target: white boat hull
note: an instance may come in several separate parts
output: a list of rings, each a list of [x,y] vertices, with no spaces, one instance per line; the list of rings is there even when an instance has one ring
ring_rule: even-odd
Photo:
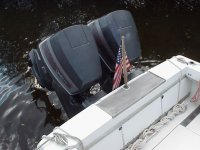
[[[119,88],[102,98],[96,103],[90,106],[65,123],[60,127],[67,133],[80,139],[84,150],[119,150],[124,148],[131,142],[137,139],[142,132],[144,130],[152,124],[158,121],[160,117],[165,115],[174,105],[184,100],[189,101],[194,94],[197,88],[197,82],[200,81],[200,65],[199,63],[182,56],[176,56],[164,62],[128,82],[129,89]],[[190,137],[193,132],[200,135],[200,118],[196,120],[196,124],[185,127],[180,124],[190,113],[198,107],[198,104],[191,103],[188,107],[187,111],[172,121],[157,134],[150,139],[142,149],[149,150],[155,149],[158,150],[168,150],[178,146],[178,149],[187,148],[185,140],[190,140],[186,137],[180,138],[184,145],[178,145],[171,142],[184,135],[183,132]],[[37,147],[43,150],[49,150],[53,149],[60,150],[64,150],[65,146],[50,141],[46,142],[44,138]],[[200,140],[200,136],[195,135],[194,140],[189,141],[197,146],[195,150],[200,146],[197,141]],[[199,128],[194,131],[189,128],[197,127],[197,122],[199,122]],[[70,139],[68,145],[73,145],[77,143]],[[59,130],[53,131],[63,133]],[[52,132],[51,134],[48,136],[52,136]],[[168,145],[167,143],[172,143]]]

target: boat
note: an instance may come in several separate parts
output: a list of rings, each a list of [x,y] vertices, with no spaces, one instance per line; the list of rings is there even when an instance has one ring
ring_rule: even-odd
[[[44,39],[39,45],[38,49],[33,49],[29,54],[29,63],[34,75],[41,86],[51,91],[55,91],[62,105],[70,119],[60,126],[55,128],[49,135],[44,135],[36,148],[38,150],[50,150],[54,149],[59,150],[69,149],[76,150],[140,150],[138,149],[151,150],[185,149],[199,150],[200,130],[200,109],[199,105],[200,93],[200,63],[181,55],[175,56],[146,71],[135,75],[135,69],[131,69],[128,74],[128,82],[122,82],[118,88],[112,90],[112,83],[117,55],[118,50],[121,44],[121,36],[125,41],[125,47],[127,55],[131,63],[138,62],[141,55],[141,49],[136,26],[130,12],[123,10],[117,10],[93,21],[89,21],[87,25],[75,25],[64,29]]]
[[[128,84],[129,88],[127,90],[122,86],[116,89],[70,119],[47,136],[44,136],[38,145],[37,149],[46,150],[56,149],[59,150],[69,149],[78,150],[119,150],[123,149],[130,150],[137,150],[141,149],[146,150],[174,150],[178,149],[185,150],[199,150],[200,144],[200,108],[199,104],[200,90],[200,63],[183,56],[178,55],[173,57],[154,67],[144,73],[129,81]],[[59,139],[63,140],[67,138],[67,142],[59,143]],[[58,133],[60,136],[56,137]]]

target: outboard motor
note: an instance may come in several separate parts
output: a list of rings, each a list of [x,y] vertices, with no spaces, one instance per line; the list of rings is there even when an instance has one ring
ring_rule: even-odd
[[[77,25],[66,28],[47,38],[40,43],[38,49],[33,49],[29,54],[30,65],[33,73],[42,87],[55,92],[59,98],[61,103],[69,118],[70,118],[108,93],[112,90],[113,73],[116,61],[116,58],[121,41],[121,36],[125,35],[125,44],[128,58],[131,62],[141,56],[141,50],[138,36],[136,26],[130,12],[122,10],[119,11],[116,11],[93,21],[87,25]]]
[[[31,63],[33,73],[41,86],[56,92],[63,106],[69,117],[73,116],[79,112],[84,108],[82,104],[83,99],[80,95],[86,91],[90,89],[91,86],[98,82],[101,77],[102,73],[101,65],[96,44],[94,39],[89,28],[85,25],[76,25],[67,28],[58,32],[54,35],[50,36],[39,44],[39,50],[31,50],[29,56]]]
[[[89,23],[88,24],[92,31],[92,33],[99,48],[99,53],[101,57],[101,58],[108,68],[112,71],[114,71],[116,60],[118,50],[121,43],[121,36],[124,35],[125,37],[125,43],[126,47],[127,55],[130,61],[134,61],[135,60],[141,56],[141,49],[136,26],[132,16],[130,12],[125,10],[119,10],[110,13],[104,16]]]

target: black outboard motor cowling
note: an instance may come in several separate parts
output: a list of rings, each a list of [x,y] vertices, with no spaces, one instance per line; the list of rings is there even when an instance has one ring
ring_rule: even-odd
[[[80,98],[78,103],[73,97],[83,92],[88,90],[93,85],[98,82],[101,77],[102,73],[101,65],[99,56],[96,44],[89,27],[85,25],[75,25],[62,30],[51,36],[47,38],[39,44],[39,50],[32,50],[29,54],[30,60],[32,64],[32,69],[33,73],[36,77],[42,87],[45,87],[50,90],[56,91],[57,94],[62,104],[69,104],[67,105],[63,105],[67,111],[71,110],[75,110],[72,114],[74,115],[82,109]]]
[[[121,43],[121,36],[124,35],[125,37],[125,43],[126,47],[127,55],[130,61],[133,61],[141,56],[141,49],[136,26],[132,16],[130,12],[125,10],[119,10],[110,13],[104,16],[89,23],[88,25],[91,29],[94,37],[99,48],[99,52],[102,59],[107,66],[112,71],[114,71],[116,60],[117,53],[120,45]]]
[[[84,25],[76,25],[67,28],[58,32],[54,35],[48,38],[41,43],[40,42],[39,49],[42,57],[50,73],[52,78],[62,86],[70,95],[74,95],[82,92],[91,87],[101,76],[101,66],[96,45],[94,40],[88,27]]]

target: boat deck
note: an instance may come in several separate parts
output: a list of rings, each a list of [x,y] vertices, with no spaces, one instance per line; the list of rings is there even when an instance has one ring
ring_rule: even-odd
[[[197,105],[190,103],[188,106],[187,111],[181,115],[176,118],[165,127],[156,135],[149,141],[147,143],[144,148],[144,150],[199,150],[200,148],[200,107]]]

